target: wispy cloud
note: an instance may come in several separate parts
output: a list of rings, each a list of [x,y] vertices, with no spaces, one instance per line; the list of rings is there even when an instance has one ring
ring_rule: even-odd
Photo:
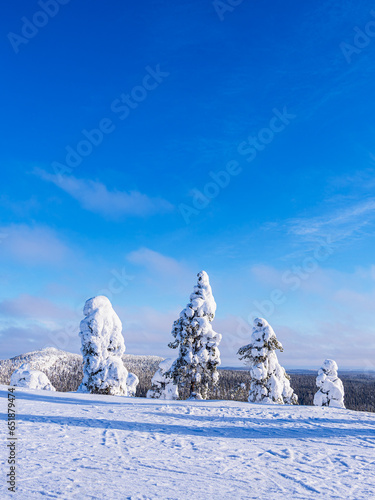
[[[354,203],[350,206],[340,209],[336,209],[332,212],[322,216],[290,219],[287,223],[288,231],[291,234],[303,237],[308,240],[316,240],[320,237],[325,237],[330,236],[331,241],[334,242],[358,235],[360,229],[374,222],[375,222],[375,198],[368,198],[367,200]]]
[[[144,247],[132,252],[127,255],[127,260],[132,263],[143,266],[148,270],[155,273],[162,274],[173,275],[177,275],[182,272],[185,271],[184,266],[175,259],[164,255],[148,248]]]
[[[123,332],[125,343],[127,347],[126,352],[130,354],[148,354],[159,355],[163,357],[172,357],[177,354],[167,346],[172,339],[171,332],[174,320],[178,318],[179,311],[178,308],[174,310],[159,311],[152,307],[130,307],[117,306],[115,309],[123,324]]]
[[[53,320],[65,320],[65,321],[74,316],[72,310],[66,307],[60,306],[43,297],[38,297],[27,294],[22,294],[17,297],[10,299],[6,299],[0,302],[0,314],[17,319],[23,319],[36,320],[43,322]]]
[[[35,325],[19,326],[13,325],[0,329],[0,345],[1,359],[5,359],[11,357],[31,351],[36,350],[51,344],[49,337],[50,330],[47,328]]]
[[[375,348],[373,332],[370,326],[357,325],[352,317],[353,321],[327,320],[316,321],[303,332],[298,326],[273,325],[278,338],[284,346],[284,352],[278,355],[285,367],[308,367],[318,369],[322,361],[327,358],[332,358],[336,360],[340,369],[350,368],[354,369],[375,370],[375,365],[371,351],[362,349],[364,344],[370,349]]]
[[[187,300],[191,291],[196,283],[196,276],[200,269],[195,270],[191,270],[188,265],[173,258],[162,254],[148,248],[143,247],[128,254],[127,259],[130,263],[143,268],[144,272],[138,275],[138,279],[141,280],[149,286],[156,290],[161,290],[176,291],[185,295]]]
[[[42,179],[55,185],[67,193],[79,202],[84,209],[109,218],[117,218],[125,216],[146,216],[170,212],[174,209],[173,205],[166,200],[157,197],[153,198],[138,191],[130,191],[110,190],[101,182],[88,179],[79,179],[73,176],[57,176],[49,173],[41,169],[37,168],[33,172]]]
[[[30,213],[35,211],[40,210],[41,206],[36,197],[32,196],[30,199],[26,200],[19,201],[19,200],[15,201],[7,195],[0,195],[0,207],[13,213],[18,216],[25,217],[29,216]]]
[[[358,195],[358,193],[366,194],[371,192],[375,186],[375,170],[371,167],[363,169],[349,172],[342,175],[338,175],[328,178],[328,186],[333,187],[335,191],[338,189],[342,190],[343,189],[353,191],[353,195]],[[373,154],[365,150],[365,155],[370,157],[372,165],[375,163],[375,158]]]
[[[38,264],[54,264],[62,261],[67,258],[70,253],[68,246],[58,238],[54,231],[47,227],[41,226],[29,226],[22,224],[14,224],[0,227],[0,233],[6,235],[0,247],[0,255],[6,254],[15,260],[20,261],[29,265]]]

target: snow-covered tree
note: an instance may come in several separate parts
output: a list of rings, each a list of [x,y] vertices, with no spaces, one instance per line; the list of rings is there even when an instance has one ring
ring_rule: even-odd
[[[284,404],[298,404],[298,398],[290,386],[290,378],[286,373],[284,368],[280,365],[276,354],[276,350],[284,351],[282,345],[278,340],[274,331],[265,319],[261,318],[255,318],[250,344],[242,347],[238,350],[238,354],[241,360],[245,360],[250,368],[250,388],[248,402],[254,402]]]
[[[158,369],[152,378],[151,383],[151,389],[147,393],[147,398],[163,399],[168,400],[174,400],[178,399],[179,395],[178,391],[178,387],[171,378],[165,375],[171,368],[174,361],[174,358],[167,358],[160,363]]]
[[[203,271],[198,274],[198,281],[190,298],[190,302],[180,314],[179,319],[174,322],[172,333],[175,340],[170,343],[169,347],[179,350],[179,354],[167,374],[177,386],[186,387],[191,399],[207,399],[209,387],[217,383],[219,376],[217,369],[221,362],[218,346],[221,340],[222,336],[214,331],[211,324],[214,318],[216,307],[207,273]]]
[[[122,335],[122,325],[108,298],[104,296],[97,296],[86,301],[83,312],[85,317],[80,323],[81,350],[83,357],[83,379],[78,391],[100,394],[121,395],[128,396],[128,384],[131,388],[130,392],[135,392],[133,375],[128,379],[128,372],[123,363],[122,359],[125,349],[124,339]]]
[[[128,396],[134,397],[136,392],[136,389],[139,383],[139,379],[136,375],[132,373],[128,373],[127,381],[126,381]]]
[[[31,389],[35,389],[55,391],[56,390],[51,383],[46,375],[42,372],[38,370],[31,370],[28,364],[22,364],[18,369],[14,371],[11,377],[10,384],[11,386],[22,387]]]
[[[318,372],[318,375],[316,380],[316,384],[319,390],[314,397],[314,405],[319,406],[327,406],[339,408],[345,408],[344,401],[344,389],[343,384],[337,373],[338,367],[335,361],[327,358]]]

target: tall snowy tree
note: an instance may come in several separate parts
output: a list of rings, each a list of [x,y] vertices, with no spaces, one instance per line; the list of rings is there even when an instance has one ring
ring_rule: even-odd
[[[178,391],[178,387],[173,381],[170,377],[166,376],[166,374],[170,369],[174,361],[173,358],[167,358],[160,363],[158,369],[152,378],[151,383],[152,384],[151,388],[147,393],[147,398],[151,398],[169,400],[174,400],[178,399],[179,395]]]
[[[344,389],[343,384],[337,373],[338,368],[336,362],[330,359],[326,359],[318,372],[318,375],[316,380],[316,384],[319,390],[314,397],[314,405],[319,406],[327,406],[339,408],[345,408],[344,401]]]
[[[242,347],[238,350],[238,354],[241,360],[245,360],[250,368],[250,388],[248,402],[254,402],[284,404],[298,404],[298,398],[290,386],[290,378],[286,373],[284,368],[280,365],[276,354],[276,350],[284,351],[282,345],[278,340],[274,331],[265,319],[261,318],[255,318],[250,344]]]
[[[85,317],[80,323],[81,350],[83,357],[83,368],[84,376],[78,392],[86,392],[100,394],[121,395],[128,396],[128,371],[123,364],[122,357],[125,351],[124,339],[122,335],[122,325],[108,298],[104,296],[97,296],[86,301],[83,312]],[[129,384],[135,393],[134,382],[130,376]]]
[[[198,282],[190,296],[190,302],[180,314],[179,319],[174,322],[172,332],[174,339],[168,346],[174,349],[179,349],[179,354],[167,374],[177,386],[186,387],[191,399],[207,399],[209,387],[217,383],[219,376],[217,369],[221,362],[218,346],[221,340],[222,336],[214,331],[211,324],[214,318],[216,307],[207,273],[203,271],[198,274]]]

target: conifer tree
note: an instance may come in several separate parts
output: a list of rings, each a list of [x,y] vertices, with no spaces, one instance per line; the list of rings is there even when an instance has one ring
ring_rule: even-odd
[[[81,350],[83,357],[83,379],[78,391],[99,394],[121,395],[128,396],[128,371],[123,364],[122,356],[126,350],[122,333],[122,325],[108,298],[104,296],[97,296],[86,301],[84,308],[84,318],[80,323]],[[136,381],[130,377],[129,384],[132,388],[131,392],[135,393]]]
[[[318,372],[318,375],[316,380],[316,384],[319,390],[314,397],[314,405],[319,406],[327,406],[339,408],[345,408],[344,401],[344,388],[342,382],[337,373],[338,368],[336,362],[330,359],[326,359]]]
[[[174,400],[178,399],[179,395],[178,390],[178,386],[174,384],[173,380],[169,377],[165,375],[170,369],[174,361],[173,358],[167,358],[160,363],[158,369],[152,378],[151,382],[152,384],[151,389],[147,393],[147,398],[151,398],[169,400]]]
[[[137,387],[139,383],[139,378],[134,374],[129,372],[127,378],[126,382],[127,388],[127,395],[130,397],[135,397]]]
[[[284,368],[279,364],[275,350],[283,351],[282,345],[278,340],[274,331],[265,319],[261,318],[255,318],[250,344],[242,347],[238,350],[238,354],[241,360],[245,360],[250,368],[250,388],[248,402],[254,402],[284,404],[298,404],[298,398],[290,386],[290,378],[286,373]]]
[[[211,324],[214,318],[216,307],[207,273],[203,271],[198,274],[198,282],[190,296],[190,302],[180,314],[179,318],[174,322],[172,332],[174,339],[168,346],[174,349],[179,349],[178,356],[167,374],[177,386],[186,388],[191,399],[206,399],[210,387],[217,384],[219,376],[217,369],[221,362],[218,346],[221,340],[222,336],[214,331]]]

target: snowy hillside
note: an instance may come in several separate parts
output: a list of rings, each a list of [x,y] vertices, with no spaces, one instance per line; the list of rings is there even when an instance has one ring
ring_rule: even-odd
[[[163,401],[128,398],[18,389],[16,393],[17,429],[17,476],[18,492],[12,498],[23,499],[45,498],[78,499],[268,499],[337,499],[368,500],[375,497],[375,414],[320,407],[307,407],[251,404],[232,401]],[[6,435],[1,433],[1,458],[4,463],[6,452]],[[2,400],[6,401],[6,386],[0,386]],[[3,480],[1,498],[9,498]]]
[[[5,363],[16,365],[24,363],[28,363],[35,369],[39,369],[43,371],[48,369],[55,365],[64,363],[67,364],[73,360],[82,364],[82,355],[73,353],[51,347],[48,347],[43,349],[30,352],[16,356],[7,360],[0,360],[0,366]],[[163,358],[156,356],[148,355],[150,356],[142,355],[124,354],[123,359],[125,363],[136,363],[140,365],[148,363],[159,363]]]
[[[51,347],[42,349],[30,352],[16,356],[6,361],[9,361],[15,364],[22,363],[29,363],[33,369],[38,369],[42,371],[47,370],[52,367],[58,363],[64,363],[66,364],[70,362],[70,360],[76,360],[82,362],[82,356],[78,354],[75,354],[61,350]]]
[[[54,387],[59,391],[76,391],[82,380],[83,375],[82,368],[82,356],[54,348],[50,347],[40,350],[34,351],[17,356],[7,360],[0,360],[0,384],[9,384],[12,373],[24,363],[28,363],[31,369],[35,370],[39,370],[46,374],[51,381]],[[151,378],[157,369],[160,362],[163,358],[156,356],[151,356],[124,354],[122,357],[124,363],[128,370],[136,374],[140,380],[137,395],[145,395],[151,384]]]

